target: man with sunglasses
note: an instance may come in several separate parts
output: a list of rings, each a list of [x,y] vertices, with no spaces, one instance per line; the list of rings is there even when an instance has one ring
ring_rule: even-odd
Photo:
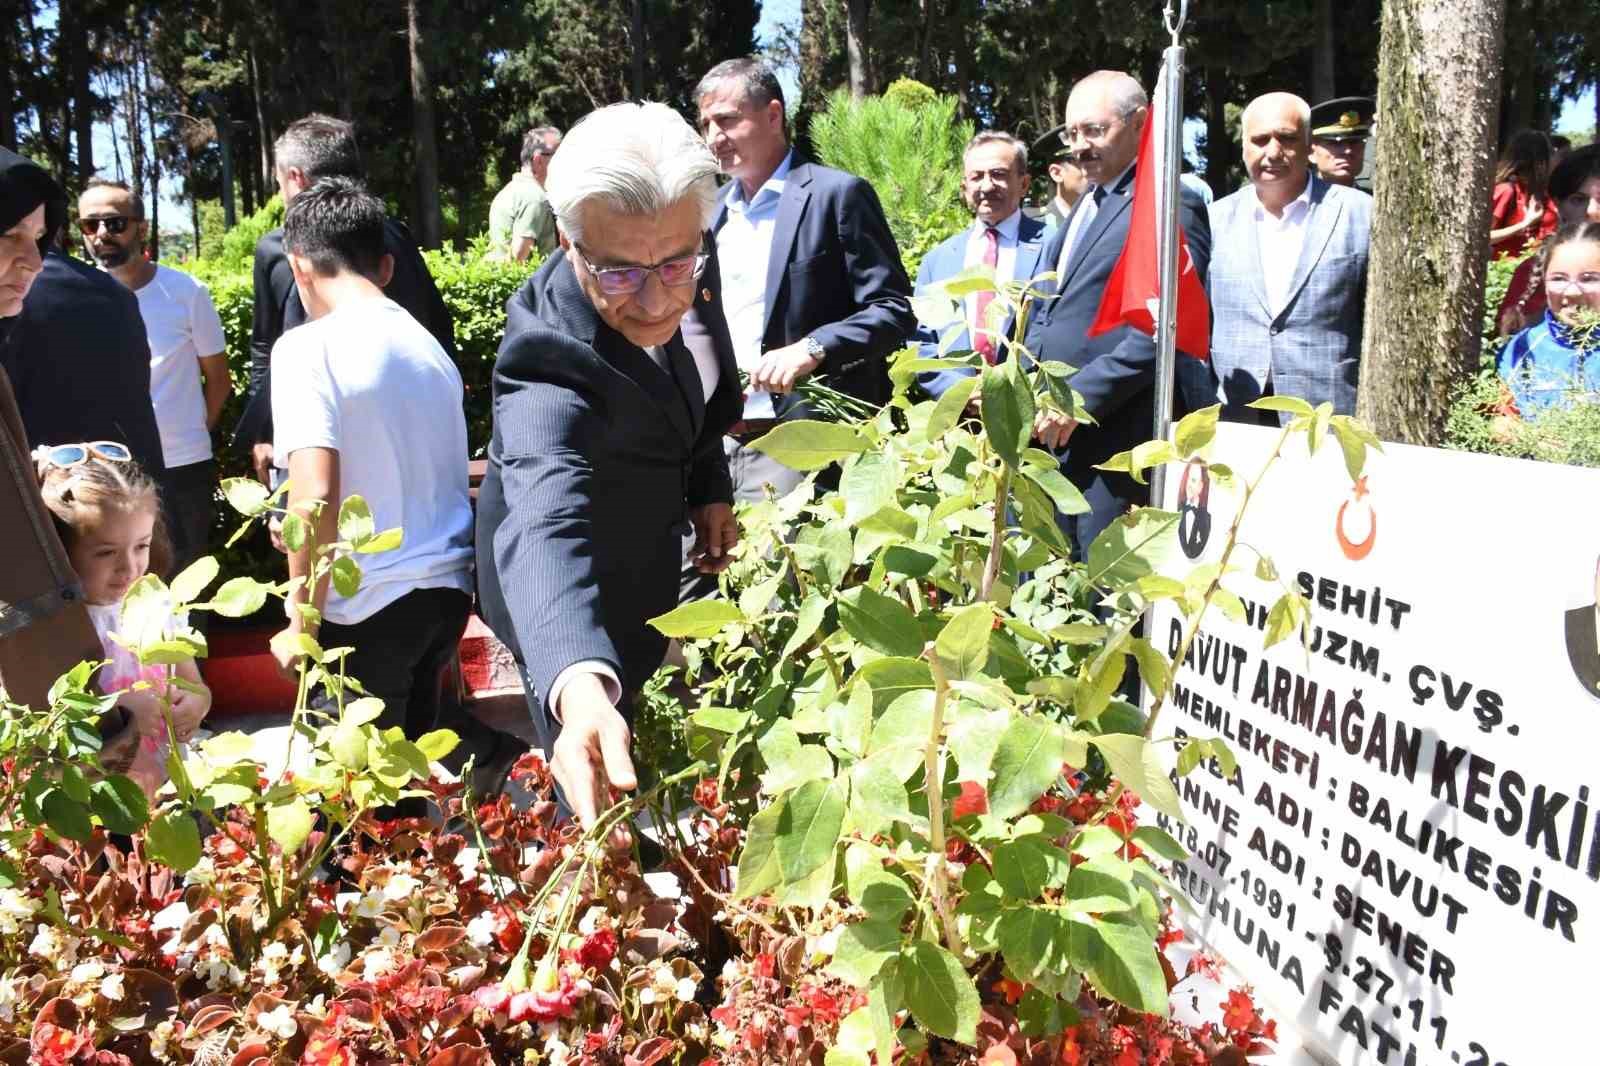
[[[222,325],[206,287],[191,275],[148,260],[143,253],[149,232],[142,201],[125,183],[94,178],[79,198],[79,225],[86,251],[114,278],[136,296],[150,347],[151,394],[168,471],[161,487],[174,521],[170,528],[175,573],[205,553],[214,509],[216,476],[211,437],[231,391]]]
[[[489,238],[492,256],[524,262],[536,247],[542,257],[549,255],[556,245],[556,227],[543,186],[551,158],[560,144],[561,134],[555,127],[543,126],[529,131],[524,137],[520,154],[520,169],[494,198],[489,211]]]
[[[477,547],[480,613],[522,667],[537,744],[545,751],[568,808],[587,826],[610,804],[610,788],[633,789],[629,699],[660,666],[667,642],[647,620],[676,606],[685,532],[694,528],[698,566],[709,573],[724,568],[738,537],[723,436],[742,405],[737,369],[717,296],[720,285],[705,230],[715,201],[715,162],[691,126],[665,105],[623,103],[596,110],[572,128],[550,166],[547,185],[561,246],[509,301],[507,330],[494,371],[494,430],[478,504]],[[706,344],[690,341],[679,325],[691,305],[702,313]]]

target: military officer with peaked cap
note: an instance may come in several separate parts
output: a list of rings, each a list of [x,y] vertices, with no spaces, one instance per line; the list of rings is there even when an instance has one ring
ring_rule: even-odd
[[[1374,113],[1374,101],[1367,97],[1342,97],[1321,103],[1311,109],[1311,161],[1320,177],[1329,183],[1355,187],[1363,171],[1367,141],[1371,133]]]

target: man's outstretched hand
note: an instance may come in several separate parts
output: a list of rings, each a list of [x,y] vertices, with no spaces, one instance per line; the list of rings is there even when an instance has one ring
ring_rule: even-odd
[[[625,719],[612,703],[598,674],[580,674],[568,682],[560,694],[559,716],[563,725],[552,747],[551,770],[580,824],[586,830],[594,825],[601,813],[613,805],[611,790],[631,791],[638,785],[631,757],[631,732]],[[632,840],[626,822],[614,829],[609,842],[618,849],[627,848]]]
[[[731,563],[730,551],[739,541],[739,531],[732,507],[725,503],[713,503],[691,509],[690,515],[696,538],[691,556],[698,570],[703,573],[718,573]]]

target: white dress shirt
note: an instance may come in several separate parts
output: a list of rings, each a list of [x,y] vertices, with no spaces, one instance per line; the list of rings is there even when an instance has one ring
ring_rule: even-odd
[[[1086,189],[1068,223],[1068,231],[1055,267],[1058,276],[1056,284],[1059,286],[1078,241],[1084,231],[1097,215],[1102,197],[1097,195],[1100,186],[1091,183]],[[1111,191],[1117,188],[1136,163],[1130,163],[1106,188]]]
[[[1309,218],[1311,183],[1308,176],[1305,187],[1297,197],[1284,207],[1280,215],[1274,216],[1256,199],[1253,213],[1264,287],[1270,313],[1275,316],[1281,312],[1289,296],[1289,290],[1302,250]]]
[[[997,233],[997,258],[994,272],[997,283],[1003,284],[1014,279],[1022,213],[1020,209],[993,226]],[[986,240],[985,235],[990,225],[976,219],[970,231],[962,265],[969,268],[983,264]],[[975,326],[978,294],[972,293],[964,297],[965,316],[969,327]]]
[[[722,301],[737,364],[748,375],[760,363],[768,302],[766,288],[771,248],[779,205],[793,161],[792,150],[750,200],[745,198],[742,184],[737,180],[730,182],[725,195],[727,215],[716,237],[722,286]],[[747,394],[743,418],[747,419],[772,419],[775,415],[771,393],[751,389]]]

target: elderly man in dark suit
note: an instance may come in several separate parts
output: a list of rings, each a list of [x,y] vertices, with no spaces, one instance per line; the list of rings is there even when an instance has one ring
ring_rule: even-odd
[[[608,804],[606,787],[633,788],[628,699],[661,664],[667,641],[646,622],[677,604],[683,531],[693,525],[698,566],[712,573],[724,567],[737,536],[723,435],[740,413],[738,373],[715,297],[719,284],[705,232],[715,205],[715,161],[692,127],[665,105],[627,103],[599,109],[574,126],[551,161],[546,188],[558,225],[560,248],[508,302],[508,327],[494,371],[494,427],[477,524],[480,612],[522,666],[536,734],[571,809],[586,825]],[[692,304],[702,312],[702,344],[686,345],[679,323]]]
[[[731,177],[712,222],[723,281],[721,301],[739,367],[750,376],[750,389],[743,413],[726,446],[738,499],[760,500],[768,484],[782,495],[803,477],[745,446],[781,420],[807,414],[791,393],[799,379],[820,374],[830,387],[876,404],[890,397],[886,358],[905,344],[917,325],[908,300],[911,288],[876,193],[863,179],[813,162],[788,146],[783,95],[773,71],[760,59],[748,58],[721,62],[703,77],[696,90],[701,128],[723,172]]]
[[[1077,82],[1069,97],[1062,136],[1074,161],[1083,169],[1091,185],[1041,254],[1041,264],[1054,264],[1058,273],[1057,298],[1035,302],[1025,344],[1036,357],[1066,362],[1079,369],[1069,380],[1095,422],[1081,425],[1055,412],[1042,412],[1034,429],[1039,442],[1059,455],[1063,473],[1086,496],[1091,511],[1058,519],[1081,559],[1096,536],[1132,504],[1148,502],[1148,488],[1126,475],[1096,470],[1095,466],[1149,438],[1153,430],[1156,356],[1153,338],[1127,325],[1090,338],[1086,332],[1096,316],[1108,281],[1126,243],[1140,136],[1149,114],[1147,95],[1133,78],[1122,72],[1098,71]],[[1180,218],[1190,254],[1203,281],[1209,260],[1210,236],[1203,199],[1188,189],[1181,190]],[[1178,394],[1181,401],[1202,401],[1210,383],[1199,359],[1178,359]]]

